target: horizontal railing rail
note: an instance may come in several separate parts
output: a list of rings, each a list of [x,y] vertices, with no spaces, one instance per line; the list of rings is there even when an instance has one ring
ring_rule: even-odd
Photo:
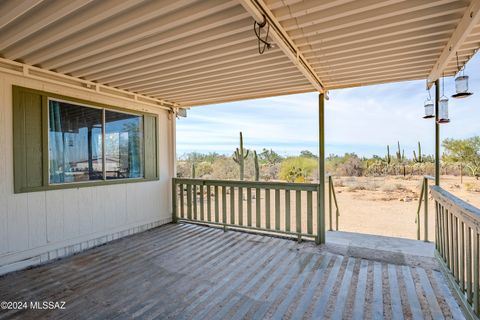
[[[419,201],[416,215],[415,220],[417,227],[417,240],[421,240],[421,223],[420,214],[423,201],[424,203],[424,216],[423,220],[424,224],[424,241],[428,243],[428,214],[429,216],[428,209],[429,192],[428,181],[430,180],[434,181],[436,179],[432,176],[426,175],[423,177],[421,189],[419,197]]]
[[[436,238],[436,254],[444,271],[462,302],[465,310],[470,317],[477,318],[480,314],[479,251],[480,221],[480,210],[451,194],[438,186],[433,186],[430,190],[435,201],[436,221],[436,226],[435,230]]]
[[[248,229],[271,233],[295,236],[300,240],[304,237],[319,240],[316,227],[319,222],[320,210],[318,203],[318,194],[320,190],[320,184],[304,183],[269,182],[222,180],[214,180],[183,178],[173,178],[172,183],[173,221],[188,221],[223,226],[224,229],[231,228]]]

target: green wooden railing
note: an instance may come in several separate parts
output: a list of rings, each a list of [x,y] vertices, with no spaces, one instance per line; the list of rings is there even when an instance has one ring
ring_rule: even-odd
[[[301,183],[261,182],[222,180],[210,180],[174,178],[172,184],[173,221],[185,221],[210,224],[223,226],[224,229],[235,228],[255,230],[269,233],[296,236],[300,242],[302,237],[313,238],[320,244],[320,239],[317,230],[325,230],[325,226],[317,229],[321,213],[318,204],[319,200],[320,184]]]
[[[480,210],[458,198],[438,186],[432,186],[431,193],[435,202],[436,224],[435,232],[436,238],[436,254],[444,272],[462,303],[467,316],[478,319],[480,315],[479,250],[480,222]]]
[[[424,203],[424,216],[423,220],[424,226],[424,241],[428,243],[428,202],[429,194],[428,180],[436,181],[434,177],[427,175],[423,177],[421,190],[420,193],[418,206],[415,221],[417,225],[417,240],[421,240],[421,223],[420,214],[423,201]]]

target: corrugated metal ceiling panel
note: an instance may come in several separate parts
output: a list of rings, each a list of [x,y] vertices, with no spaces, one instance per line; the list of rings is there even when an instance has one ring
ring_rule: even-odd
[[[113,0],[7,0],[0,3],[0,55],[4,58],[139,94],[188,106],[313,91],[314,87],[291,60],[276,46],[260,56],[251,16],[237,0],[125,0],[121,1]],[[291,38],[327,89],[332,89],[397,81],[427,78],[465,13],[471,2],[462,0],[268,0],[250,0],[266,6]],[[457,51],[460,68],[472,57],[480,45],[480,25],[476,25]],[[458,70],[456,57],[449,59],[444,74],[453,76]]]

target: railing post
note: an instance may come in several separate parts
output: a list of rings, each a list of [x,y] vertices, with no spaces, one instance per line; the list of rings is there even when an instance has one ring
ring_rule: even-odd
[[[320,183],[317,187],[317,210],[316,214],[317,218],[317,231],[316,229],[317,234],[315,240],[316,244],[318,245],[322,243],[321,226],[320,228],[321,222],[321,207],[320,202],[321,204],[320,196],[321,198],[320,194],[322,189],[320,185]]]
[[[335,188],[334,190],[333,179],[332,182],[332,191],[333,199],[335,204],[336,214],[336,225],[335,230],[338,231],[339,231],[339,218],[340,214],[339,212],[338,203],[336,197]]]
[[[417,233],[417,240],[420,240],[421,236],[421,227],[420,216],[420,212],[421,208],[422,200],[425,194],[424,190],[425,186],[425,182],[423,180],[421,190],[419,196],[419,201],[416,215]]]
[[[424,178],[424,241],[427,242],[428,242],[428,179],[426,178]]]
[[[177,191],[175,178],[172,178],[172,218],[172,222],[177,223]]]
[[[333,229],[333,224],[332,219],[333,221],[332,212],[332,181],[331,176],[328,177],[329,181],[329,231],[332,231]]]

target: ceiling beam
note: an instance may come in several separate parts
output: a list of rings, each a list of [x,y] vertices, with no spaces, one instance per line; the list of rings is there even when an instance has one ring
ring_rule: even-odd
[[[287,66],[278,68],[273,71],[269,68],[260,68],[252,70],[247,73],[242,70],[234,73],[220,74],[218,78],[213,78],[201,80],[201,85],[199,85],[200,80],[192,79],[182,81],[177,86],[177,81],[173,84],[164,85],[152,84],[148,84],[131,89],[133,92],[146,90],[160,87],[167,92],[167,90],[183,89],[187,89],[191,87],[205,87],[224,83],[227,81],[230,83],[236,83],[247,79],[251,82],[254,77],[256,80],[268,77],[268,76],[279,77],[283,75],[287,76],[294,73],[298,75],[299,71],[291,64]]]
[[[262,58],[248,56],[244,59],[240,59],[233,61],[220,61],[220,64],[204,65],[199,64],[199,68],[192,69],[181,67],[167,70],[169,71],[159,72],[154,70],[153,73],[138,76],[137,74],[121,80],[112,80],[110,83],[114,86],[128,86],[148,83],[152,81],[152,79],[163,79],[163,81],[161,82],[172,83],[181,79],[196,77],[204,77],[211,76],[215,77],[219,71],[231,72],[237,68],[242,69],[242,68],[247,69],[247,66],[252,66],[255,68],[259,68],[259,66],[272,66],[280,64],[286,64],[291,62],[280,52],[275,51]]]
[[[278,46],[297,67],[314,87],[320,92],[324,92],[325,88],[322,82],[314,70],[287,33],[267,6],[262,0],[239,0],[242,5],[251,15],[256,21],[260,23],[264,21],[264,17],[268,21],[270,28],[270,35]]]
[[[279,88],[277,87],[269,89],[267,88],[260,88],[259,90],[253,89],[249,89],[241,92],[233,93],[219,93],[216,97],[212,98],[209,97],[205,98],[186,99],[180,102],[182,106],[198,106],[215,103],[226,102],[251,99],[268,98],[275,96],[308,92],[314,92],[310,83],[302,85],[289,85],[285,87]]]
[[[288,89],[280,90],[276,87],[275,90],[267,90],[263,89],[258,91],[252,90],[246,93],[235,94],[229,95],[223,95],[219,97],[215,98],[203,99],[189,100],[181,101],[182,105],[193,107],[194,106],[201,106],[209,104],[216,104],[242,100],[254,99],[265,98],[271,97],[273,95],[277,96],[284,95],[288,95],[308,92],[312,92],[311,85],[303,85],[299,86],[290,86]]]
[[[202,94],[212,92],[217,92],[223,89],[233,90],[233,89],[257,86],[257,87],[265,83],[273,84],[277,84],[281,78],[283,83],[284,82],[292,83],[298,80],[305,83],[303,75],[298,72],[299,71],[295,69],[289,73],[283,73],[280,75],[274,75],[264,74],[257,77],[255,83],[252,84],[252,78],[240,81],[225,81],[222,83],[216,84],[208,84],[200,86],[192,86],[188,88],[184,87],[176,88],[171,88],[169,91],[163,88],[141,91],[148,95],[152,95],[160,94],[166,96],[183,96],[188,95],[195,96],[200,93]]]
[[[454,57],[457,52],[479,21],[480,17],[480,0],[472,0],[469,6],[465,12],[456,29],[447,44],[444,48],[438,60],[437,60],[428,77],[428,87],[431,87],[434,82],[440,77],[451,59]]]

